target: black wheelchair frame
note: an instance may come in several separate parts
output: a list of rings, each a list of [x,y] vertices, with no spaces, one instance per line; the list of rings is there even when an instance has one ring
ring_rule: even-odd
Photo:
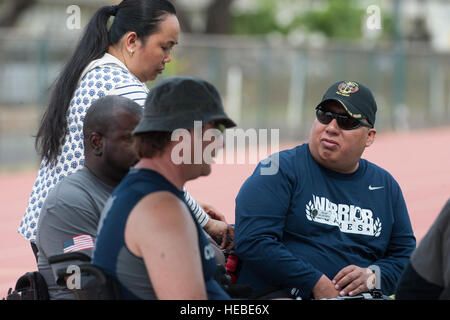
[[[78,268],[79,272],[81,287],[70,289],[78,301],[79,300],[120,300],[122,297],[119,285],[113,277],[107,274],[100,268],[90,262],[91,258],[81,252],[71,252],[52,256],[48,259],[50,264],[71,261],[81,261],[85,263],[75,264]],[[61,286],[67,286],[68,288],[67,282],[74,273],[68,273],[66,269],[62,268],[57,271],[57,284]]]
[[[72,261],[79,261],[82,263],[74,263],[79,272],[81,286],[78,288],[69,289],[74,295],[77,300],[120,300],[122,297],[119,285],[114,278],[107,274],[100,268],[90,262],[91,258],[87,255],[81,252],[71,252],[52,256],[48,258],[49,264]],[[27,272],[27,273],[19,278],[15,285],[15,289],[10,288],[7,297],[3,300],[50,300],[48,288],[44,278],[38,271]],[[67,286],[67,282],[74,273],[68,273],[66,269],[62,268],[57,271],[57,284],[61,286]]]

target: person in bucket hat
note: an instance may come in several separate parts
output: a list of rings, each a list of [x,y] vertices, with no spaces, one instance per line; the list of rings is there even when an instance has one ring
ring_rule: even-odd
[[[210,165],[204,161],[197,163],[186,161],[179,163],[173,160],[173,150],[182,142],[172,139],[172,133],[182,131],[188,139],[194,140],[195,123],[202,122],[201,131],[213,130],[217,139],[222,132],[218,129],[235,126],[234,122],[225,114],[219,93],[211,84],[201,79],[189,77],[174,77],[163,81],[153,88],[145,103],[144,115],[133,132],[135,147],[140,160],[113,192],[102,213],[98,237],[95,245],[93,263],[115,278],[119,283],[124,299],[230,299],[214,278],[216,270],[215,252],[200,226],[195,220],[194,214],[183,196],[185,182],[209,174],[211,170]],[[202,151],[214,141],[202,141],[201,146]]]
[[[177,129],[190,129],[194,127],[194,121],[201,121],[205,123],[216,121],[228,128],[236,126],[236,124],[225,114],[220,95],[216,88],[211,84],[203,80],[192,77],[173,77],[155,86],[145,104],[145,109],[143,118],[133,132],[134,135],[154,131],[171,132]]]
[[[249,283],[256,292],[270,293],[272,298],[276,292],[279,297],[300,297],[304,299],[318,299],[349,295],[353,296],[374,289],[380,289],[385,296],[393,294],[398,280],[416,244],[405,202],[399,185],[387,171],[360,157],[365,149],[374,143],[376,134],[374,126],[377,107],[374,97],[369,89],[357,81],[338,81],[328,88],[316,108],[316,118],[313,124],[308,142],[289,150],[281,151],[276,158],[279,169],[275,175],[261,175],[261,169],[272,164],[274,157],[262,161],[241,188],[236,199],[235,238],[235,253],[243,263],[237,283]]]

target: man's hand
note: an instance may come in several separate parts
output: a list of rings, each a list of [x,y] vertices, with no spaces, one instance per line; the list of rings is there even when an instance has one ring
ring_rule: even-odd
[[[208,214],[210,218],[204,229],[213,239],[217,241],[220,236],[221,238],[220,248],[229,251],[233,248],[234,242],[234,227],[229,225],[226,221],[225,216],[210,205],[208,204],[198,202],[204,211]],[[227,241],[229,237],[230,242],[227,247]]]
[[[233,248],[234,242],[234,228],[226,223],[222,221],[210,218],[204,229],[213,239],[217,241],[220,236],[221,238],[220,248],[229,251]],[[227,239],[230,238],[230,242],[227,247]]]
[[[312,290],[312,292],[314,299],[318,300],[323,299],[334,298],[339,296],[339,291],[336,290],[333,283],[331,281],[326,275],[322,275],[319,279],[315,285]]]
[[[366,292],[375,287],[375,283],[376,279],[375,275],[372,270],[367,268],[362,268],[354,265],[350,265],[340,270],[331,282],[335,285],[335,289],[340,291],[338,295],[343,296],[348,295],[353,296],[363,292]]]
[[[225,216],[212,206],[208,204],[199,202],[197,202],[204,211],[212,218],[216,220],[222,221],[226,223],[226,221]]]

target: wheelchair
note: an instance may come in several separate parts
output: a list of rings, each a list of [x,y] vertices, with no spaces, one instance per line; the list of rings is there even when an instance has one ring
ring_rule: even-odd
[[[99,267],[91,263],[91,258],[87,255],[81,252],[73,252],[55,255],[48,258],[49,264],[74,261],[78,262],[71,264],[76,268],[62,268],[57,271],[57,284],[63,287],[67,287],[73,294],[76,300],[121,300],[123,299],[119,285],[113,277],[107,274]],[[47,285],[42,275],[37,271],[33,271],[21,276],[17,282],[14,291],[10,287],[7,297],[3,300],[49,300],[49,294]],[[233,298],[239,299],[248,297],[252,291],[248,286],[235,284],[231,276],[229,271],[224,265],[218,264],[216,270],[215,279],[224,290]],[[75,283],[72,283],[75,277],[79,277]]]
[[[75,260],[85,262],[80,264],[75,264],[78,274],[70,273],[68,269],[62,268],[57,271],[57,279],[56,283],[61,286],[67,286],[78,300],[121,300],[122,298],[120,287],[115,279],[111,276],[107,274],[100,268],[90,262],[91,258],[81,252],[71,252],[52,256],[48,259],[50,264],[52,264]],[[79,287],[69,286],[68,283],[72,277],[79,277]]]
[[[74,265],[78,273],[69,273],[67,269],[62,268],[57,271],[57,284],[61,286],[67,286],[69,280],[73,277],[79,277],[78,281],[79,287],[74,286],[71,290],[77,300],[119,300],[123,298],[118,284],[113,277],[105,273],[97,266],[91,263],[91,258],[87,255],[81,252],[72,252],[51,256],[48,260],[50,264],[72,261],[80,261],[82,262]],[[7,295],[3,300],[48,300],[50,299],[47,285],[42,275],[37,271],[28,272],[19,278],[14,289],[10,288]]]

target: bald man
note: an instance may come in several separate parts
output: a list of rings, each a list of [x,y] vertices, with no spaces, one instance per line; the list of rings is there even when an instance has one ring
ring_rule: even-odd
[[[128,172],[130,167],[136,163],[137,156],[132,145],[131,133],[138,123],[142,115],[142,109],[138,104],[127,98],[116,96],[107,96],[94,102],[86,114],[83,127],[85,163],[83,168],[59,182],[50,193],[45,201],[39,218],[36,242],[38,250],[38,269],[45,279],[49,290],[50,299],[71,299],[75,298],[69,289],[56,284],[57,270],[65,268],[73,262],[64,262],[50,265],[47,258],[59,254],[80,251],[92,257],[100,214],[106,201],[113,190]]]

